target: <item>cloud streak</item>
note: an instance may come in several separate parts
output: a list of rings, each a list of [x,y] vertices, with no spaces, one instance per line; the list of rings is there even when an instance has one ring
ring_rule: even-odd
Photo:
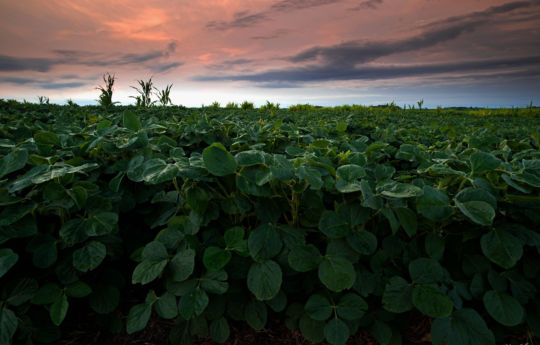
[[[287,12],[302,10],[338,3],[344,0],[283,0],[272,5],[265,10],[257,12],[250,12],[246,11],[236,12],[233,19],[230,21],[211,21],[206,24],[206,28],[212,30],[226,30],[251,27],[265,21],[270,20],[273,15],[278,15]],[[383,0],[368,0],[367,2],[378,2]]]
[[[493,19],[493,15],[509,12],[519,8],[525,8],[531,6],[531,3],[527,1],[518,1],[499,6],[491,7],[484,11],[473,13],[458,17],[449,18],[442,21],[431,23],[425,26],[425,31],[416,36],[401,40],[391,41],[360,42],[356,41],[346,42],[338,45],[323,47],[316,46],[303,51],[294,56],[290,57],[288,60],[295,63],[302,63],[317,60],[328,65],[346,65],[350,66],[370,62],[384,56],[400,53],[408,52],[431,47],[444,42],[455,39],[465,33],[472,32],[478,27]]]
[[[5,55],[0,55],[0,72],[26,71],[49,72],[54,66],[65,65],[98,66],[103,67],[119,65],[135,65],[168,58],[177,49],[177,42],[172,42],[167,45],[166,49],[159,51],[157,50],[144,53],[134,53],[122,54],[117,57],[104,54],[95,53],[82,50],[54,50],[52,51],[56,56],[52,58],[35,58],[17,57]],[[184,62],[171,62],[161,65],[160,69],[165,70],[181,66]]]
[[[472,73],[491,72],[504,73],[513,69],[528,68],[532,67],[531,71],[536,71],[540,73],[540,56],[532,56],[508,59],[500,59],[469,61],[450,63],[406,65],[368,66],[356,67],[346,66],[342,68],[335,66],[310,66],[271,70],[260,73],[241,75],[215,76],[201,76],[194,79],[198,81],[245,81],[259,83],[283,83],[287,84],[334,81],[361,80],[375,80],[425,76],[430,75],[438,75],[448,73]],[[535,77],[540,77],[539,73]]]

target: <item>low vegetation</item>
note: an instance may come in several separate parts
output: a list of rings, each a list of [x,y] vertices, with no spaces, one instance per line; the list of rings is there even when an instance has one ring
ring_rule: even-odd
[[[242,322],[259,331],[278,319],[310,341],[342,345],[358,331],[368,331],[380,344],[401,344],[403,331],[421,316],[430,322],[430,340],[437,345],[495,344],[516,339],[531,344],[540,333],[540,132],[540,112],[536,108],[512,110],[424,109],[413,111],[396,107],[346,106],[326,109],[303,104],[283,110],[277,105],[255,110],[252,103],[192,109],[174,106],[150,108],[151,81],[139,81],[137,106],[66,106],[0,101],[0,345],[56,342],[77,323],[93,324],[104,332],[139,334],[153,317],[168,320],[174,325],[169,339],[171,344],[190,344],[197,336],[224,343],[230,335],[232,322]],[[105,79],[102,95],[111,95],[114,76]]]

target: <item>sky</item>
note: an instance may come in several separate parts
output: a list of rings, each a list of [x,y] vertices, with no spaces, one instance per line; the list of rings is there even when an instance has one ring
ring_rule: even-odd
[[[393,102],[400,106],[412,105],[423,99],[425,107],[456,106],[502,107],[540,105],[540,0],[280,0],[274,1],[256,0],[0,0],[0,98],[37,102],[39,96],[49,97],[51,102],[64,104],[69,98],[79,104],[97,104],[104,73],[114,74],[116,78],[113,101],[133,105],[138,80],[152,80],[159,90],[173,83],[171,94],[173,103],[193,107],[219,102],[223,106],[229,102],[240,103],[245,100],[261,105],[268,101],[286,106],[302,103],[327,106],[346,104],[378,105]]]

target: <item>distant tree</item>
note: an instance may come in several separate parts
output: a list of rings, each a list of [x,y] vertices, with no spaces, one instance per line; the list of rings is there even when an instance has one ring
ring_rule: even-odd
[[[254,104],[252,102],[244,101],[241,105],[241,109],[245,110],[254,109]]]
[[[38,96],[38,100],[40,105],[47,104],[49,104],[49,97],[45,96]]]

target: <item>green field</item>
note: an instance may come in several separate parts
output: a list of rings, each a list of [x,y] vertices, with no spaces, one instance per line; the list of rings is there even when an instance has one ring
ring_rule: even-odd
[[[260,331],[277,318],[309,340],[341,345],[360,330],[367,330],[381,344],[403,344],[401,334],[417,316],[430,317],[432,343],[439,345],[492,344],[519,340],[533,344],[540,333],[540,121],[540,108],[502,109],[401,109],[392,105],[380,107],[348,106],[325,108],[301,105],[285,109],[268,106],[262,109],[109,106],[39,105],[0,100],[0,345],[55,342],[78,321],[90,322],[108,331],[138,334],[153,316],[174,321],[170,344],[190,344],[195,337],[209,337],[220,343],[228,340],[231,322],[243,322]]]

